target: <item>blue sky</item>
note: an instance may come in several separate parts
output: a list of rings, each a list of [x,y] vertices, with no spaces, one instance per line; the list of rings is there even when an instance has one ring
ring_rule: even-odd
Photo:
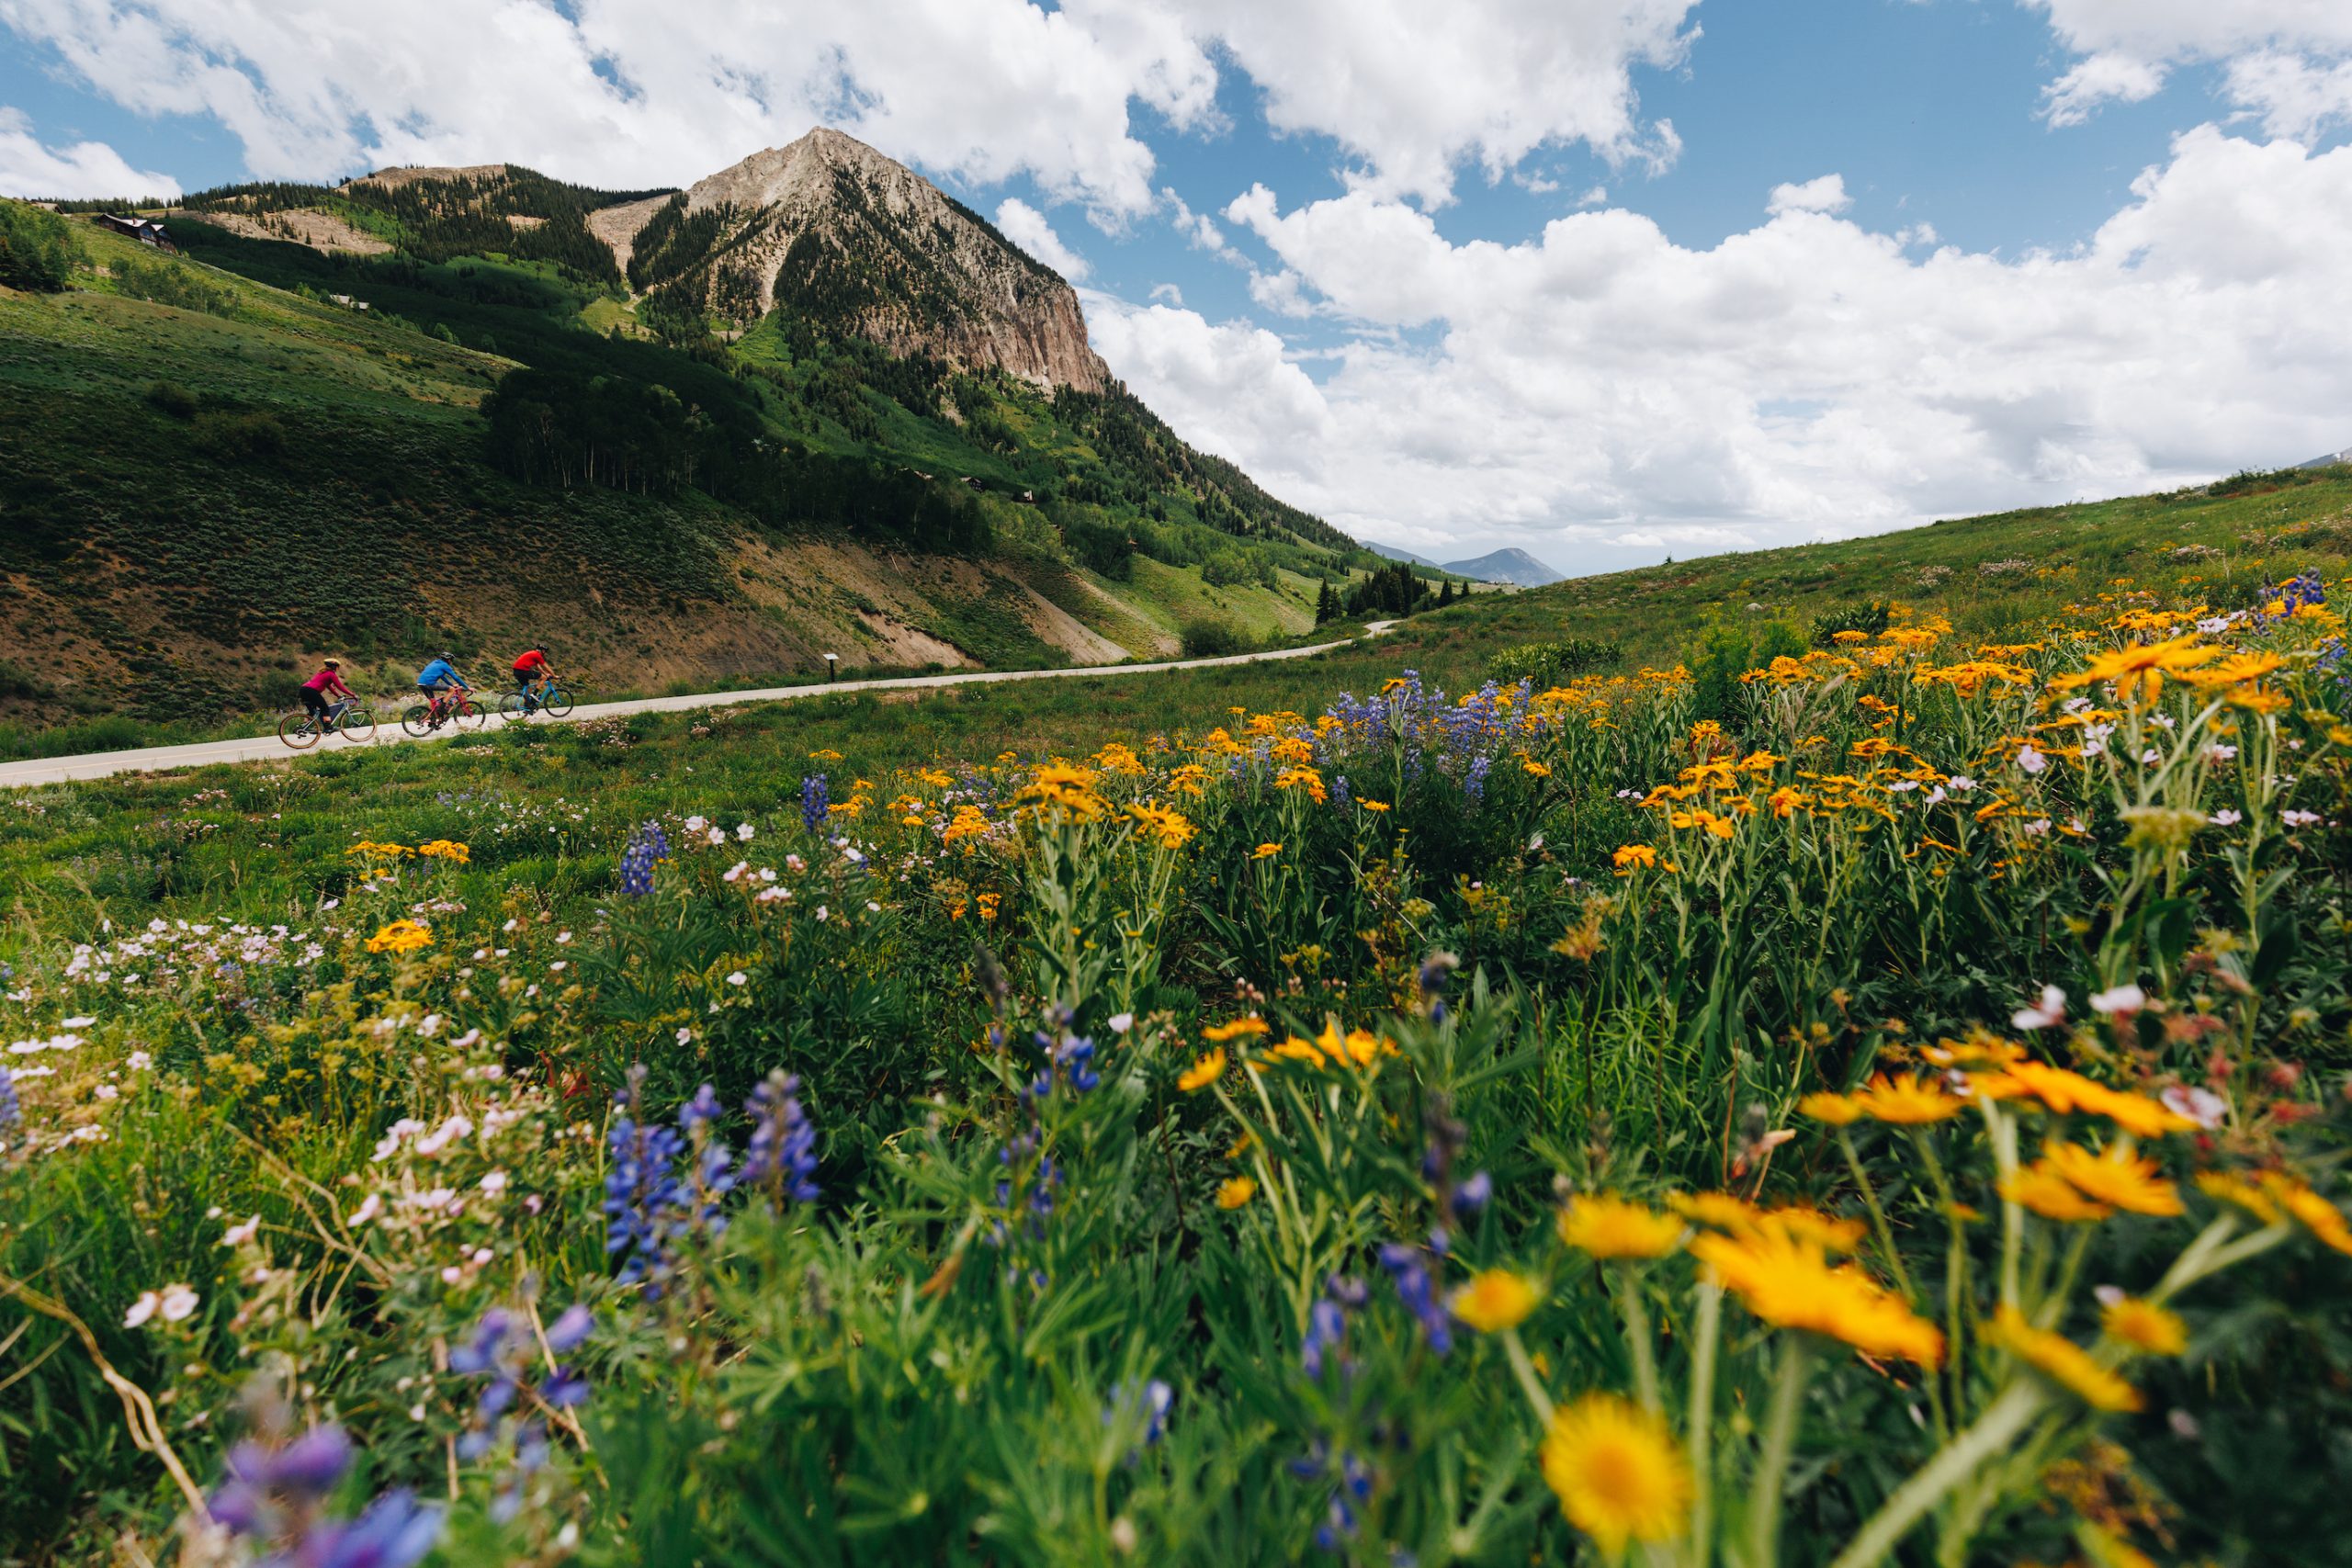
[[[2352,21],[2292,0],[1555,0],[1363,1],[1094,0],[885,0],[849,16],[807,0],[708,0],[689,13],[637,0],[422,0],[394,10],[360,0],[288,0],[268,27],[198,0],[0,0],[0,192],[71,195],[265,177],[330,179],[383,163],[512,160],[610,187],[683,183],[825,119],[923,169],[1072,276],[1112,366],[1185,433],[1359,534],[1442,557],[1513,543],[1571,570],[1865,531],[1969,510],[2154,487],[2352,443],[2352,374],[2338,369],[2351,251],[2314,210],[2352,209]]]

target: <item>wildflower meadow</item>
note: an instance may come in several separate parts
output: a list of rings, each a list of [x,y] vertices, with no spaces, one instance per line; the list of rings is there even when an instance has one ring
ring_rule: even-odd
[[[2124,1564],[2341,1562],[2352,1455],[2352,1235],[2343,1161],[2352,1123],[2352,689],[2337,584],[2306,571],[2229,604],[2110,583],[2030,635],[1985,644],[1897,603],[1710,678],[1697,663],[1442,689],[1401,668],[1292,711],[1231,707],[1196,682],[1184,724],[974,755],[894,707],[867,739],[836,731],[512,733],[400,765],[434,786],[376,790],[342,757],[144,787],[139,833],[109,840],[91,795],[61,788],[10,803],[8,833],[78,867],[15,922],[0,989],[0,1535],[14,1561],[229,1563],[1164,1563]]]

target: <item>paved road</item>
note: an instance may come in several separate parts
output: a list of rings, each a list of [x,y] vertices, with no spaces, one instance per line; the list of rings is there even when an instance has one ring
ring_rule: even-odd
[[[1025,671],[981,671],[914,677],[848,681],[783,687],[691,694],[581,705],[565,721],[537,720],[533,722],[571,722],[650,712],[672,712],[847,693],[929,688],[1029,680],[1100,678],[1209,668],[1306,657],[1349,646],[1356,639],[1345,638],[1317,645],[1213,658],[1141,663]],[[17,787],[106,777],[120,773],[179,769],[208,764],[296,756],[275,735],[0,763],[0,787]],[[373,744],[415,742],[384,709],[379,708],[380,722]],[[339,737],[329,737],[309,755],[330,754],[353,748]],[[1396,626],[1394,619],[1365,623],[1365,636],[1379,637]],[[455,732],[445,730],[424,738],[425,741],[454,739]]]

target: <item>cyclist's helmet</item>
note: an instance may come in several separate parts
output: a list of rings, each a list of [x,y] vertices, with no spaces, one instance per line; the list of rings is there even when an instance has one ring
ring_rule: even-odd
[[[337,659],[330,657],[322,660],[323,666],[328,669],[339,669],[341,661]]]
[[[447,650],[443,650],[437,656],[440,660],[450,662],[454,662],[454,654]]]

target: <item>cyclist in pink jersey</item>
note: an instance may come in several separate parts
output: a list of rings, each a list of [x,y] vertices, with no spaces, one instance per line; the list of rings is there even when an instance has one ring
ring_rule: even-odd
[[[333,694],[345,700],[356,700],[356,695],[339,676],[340,661],[333,657],[323,660],[321,669],[301,685],[300,693],[302,703],[312,717],[324,724],[328,714],[327,694]]]

